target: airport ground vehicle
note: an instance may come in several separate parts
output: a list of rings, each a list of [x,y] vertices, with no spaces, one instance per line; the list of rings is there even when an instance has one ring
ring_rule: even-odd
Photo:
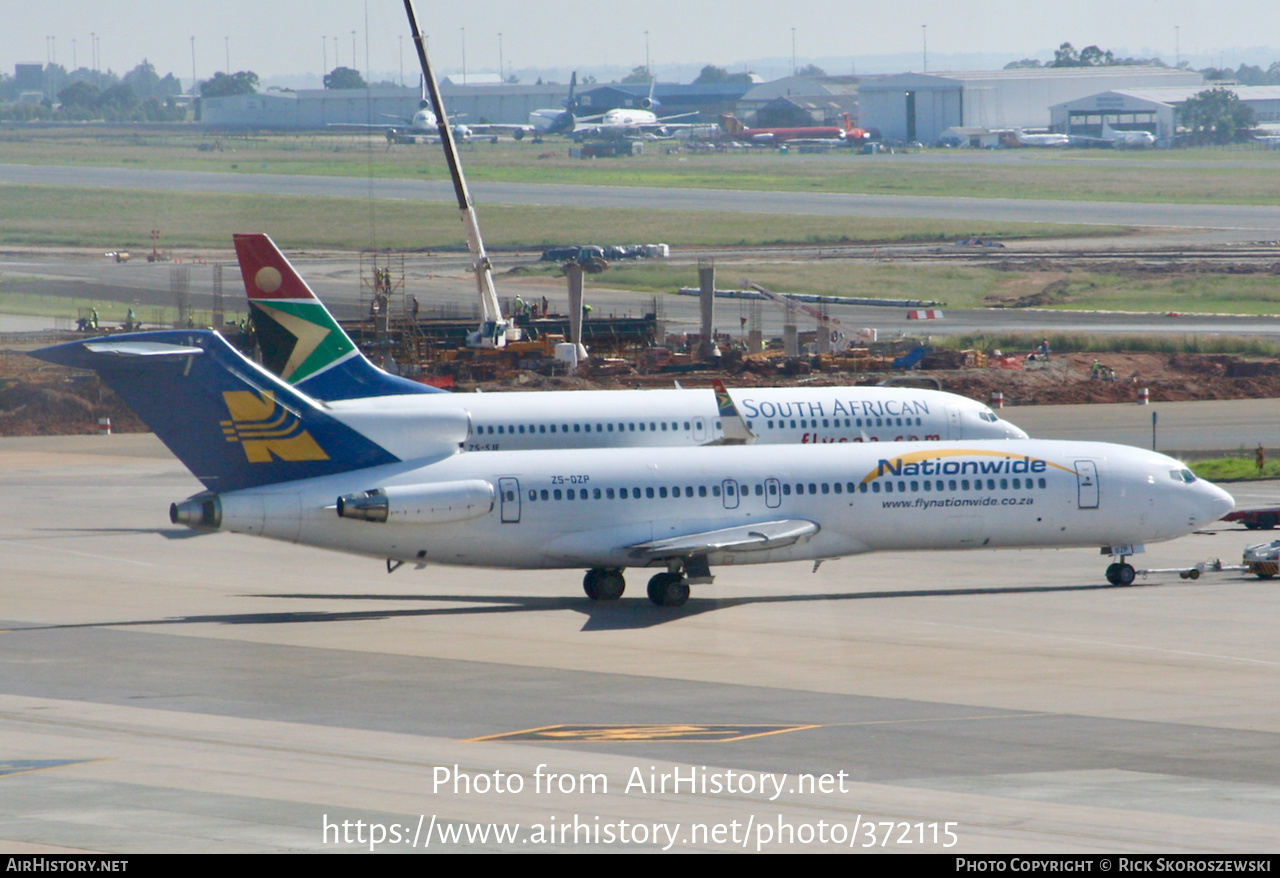
[[[1224,517],[1223,521],[1239,522],[1249,529],[1255,529],[1270,530],[1275,528],[1280,521],[1280,507],[1271,507],[1258,509],[1236,510]]]

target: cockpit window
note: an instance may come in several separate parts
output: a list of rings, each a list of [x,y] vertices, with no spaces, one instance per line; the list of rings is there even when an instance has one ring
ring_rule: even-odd
[[[980,419],[992,423],[996,423],[999,417],[989,410],[985,410],[978,413],[980,418]]]
[[[1197,476],[1187,468],[1169,471],[1170,476],[1173,480],[1183,482],[1189,484],[1197,481]]]

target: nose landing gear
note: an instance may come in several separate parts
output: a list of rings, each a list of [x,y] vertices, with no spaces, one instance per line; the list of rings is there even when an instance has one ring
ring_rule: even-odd
[[[1109,565],[1106,571],[1105,575],[1108,582],[1113,585],[1126,586],[1132,585],[1136,578],[1136,572],[1134,567],[1124,561],[1122,555],[1122,560]]]

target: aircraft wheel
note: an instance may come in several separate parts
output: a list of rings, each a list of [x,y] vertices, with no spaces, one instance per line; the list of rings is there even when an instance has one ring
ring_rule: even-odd
[[[1132,585],[1136,578],[1136,571],[1132,566],[1127,563],[1122,563],[1117,566],[1115,585],[1127,586]]]
[[[601,600],[599,584],[603,571],[594,568],[587,571],[583,580],[583,589],[587,596],[592,600]]]
[[[1108,582],[1113,585],[1119,585],[1118,570],[1122,565],[1117,562],[1109,565],[1106,570],[1105,576]]]
[[[689,587],[681,575],[663,572],[656,575],[649,581],[647,590],[649,598],[653,603],[659,606],[680,606],[687,601],[689,594]]]
[[[603,601],[611,601],[619,599],[625,591],[625,580],[620,571],[611,570],[602,572],[596,583],[597,594],[596,599]]]
[[[1278,516],[1274,513],[1264,513],[1258,517],[1258,529],[1270,530],[1275,528],[1278,522]]]
[[[668,606],[682,606],[688,599],[690,592],[689,584],[682,578],[668,584],[666,592],[664,605]]]
[[[669,574],[665,573],[660,573],[653,576],[650,580],[647,586],[647,591],[649,599],[656,605],[660,606],[664,605],[666,589]]]

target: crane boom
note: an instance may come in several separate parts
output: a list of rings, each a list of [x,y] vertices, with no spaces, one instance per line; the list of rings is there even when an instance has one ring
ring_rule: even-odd
[[[505,346],[507,338],[507,328],[493,282],[492,267],[484,246],[473,202],[462,170],[448,117],[435,79],[430,67],[423,37],[417,23],[411,0],[403,0],[423,77],[435,115],[441,141],[449,169],[469,248],[473,261],[472,267],[481,304],[482,324],[479,331],[468,337],[468,346],[494,348]]]
[[[785,308],[796,308],[815,320],[820,328],[831,330],[838,333],[841,338],[847,338],[840,320],[795,300],[774,292],[754,283],[749,283],[748,286],[761,294],[773,303]]]

